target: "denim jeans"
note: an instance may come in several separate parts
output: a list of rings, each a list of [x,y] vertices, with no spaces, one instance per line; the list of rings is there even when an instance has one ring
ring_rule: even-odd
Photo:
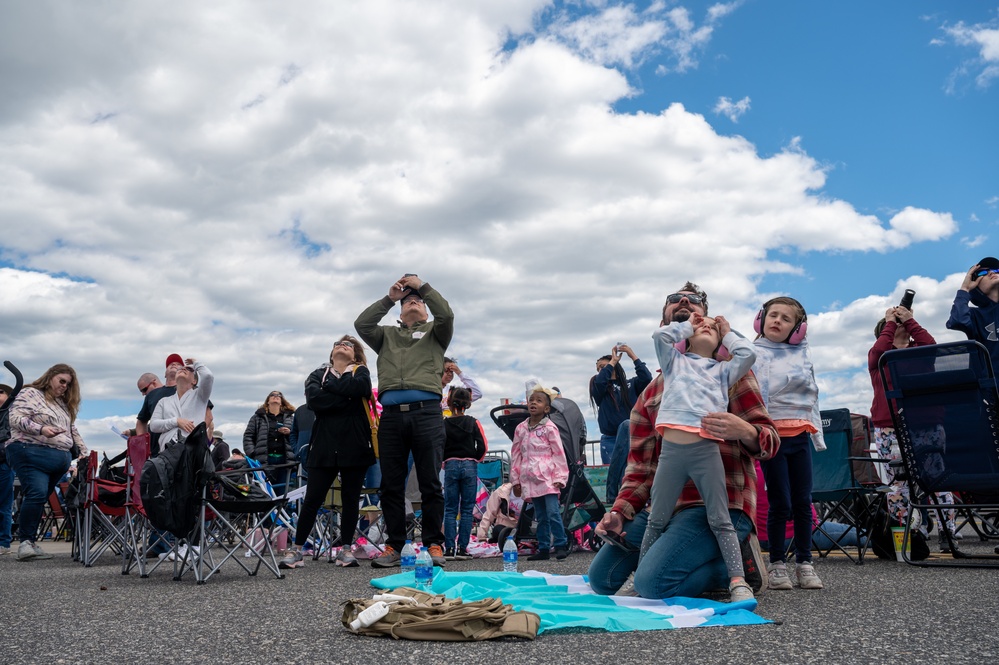
[[[791,437],[782,438],[780,447],[774,457],[760,463],[766,482],[769,505],[768,515],[767,540],[771,542],[783,542],[786,522],[793,517],[796,563],[812,562],[812,478],[811,441],[807,433]],[[786,557],[784,548],[775,548],[770,551],[769,559],[771,563],[783,562]]]
[[[477,475],[478,465],[475,460],[451,459],[444,463],[444,539],[446,548],[453,548],[457,537],[457,549],[462,550],[467,549],[473,524],[473,512],[477,490]],[[460,513],[460,522],[457,519]]]
[[[10,547],[12,540],[12,535],[11,531],[12,525],[13,493],[14,472],[7,463],[0,463],[0,547]]]
[[[612,504],[616,498],[622,482],[627,463],[627,458],[630,448],[630,422],[626,419],[619,426],[615,441],[613,453],[607,475],[606,494],[606,501]]]
[[[536,533],[539,550],[549,550],[554,538],[554,547],[559,548],[566,547],[568,541],[561,514],[561,510],[558,493],[531,498],[538,526]]]
[[[662,535],[649,550],[638,568],[638,552],[627,552],[613,545],[603,545],[592,561],[588,573],[590,584],[595,592],[606,595],[614,594],[634,571],[635,591],[644,598],[657,599],[676,597],[697,597],[710,590],[728,588],[730,579],[716,539],[708,523],[706,509],[702,506],[695,506],[674,514]],[[641,545],[647,525],[648,513],[642,510],[633,520],[624,524],[625,539],[637,548]],[[752,529],[752,520],[743,512],[729,509],[729,514],[741,542],[747,538]]]
[[[71,460],[70,452],[44,446],[15,441],[7,445],[6,452],[9,463],[20,480],[23,496],[18,519],[19,540],[35,542],[43,511],[44,506],[59,481],[69,468]]]
[[[600,449],[601,465],[606,465],[611,463],[616,439],[616,434],[601,434],[600,439]]]
[[[404,413],[387,409],[382,414],[379,429],[379,446],[382,480],[380,489],[382,509],[387,531],[387,545],[400,552],[406,540],[406,519],[405,496],[408,456],[412,453],[422,499],[422,539],[425,546],[442,546],[444,542],[442,527],[444,508],[443,492],[439,474],[442,465],[445,434],[442,413],[439,404]]]

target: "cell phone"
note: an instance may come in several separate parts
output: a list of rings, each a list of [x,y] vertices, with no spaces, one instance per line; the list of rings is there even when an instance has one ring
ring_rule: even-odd
[[[623,550],[626,552],[637,552],[639,548],[625,540],[618,532],[608,531],[604,533],[597,532],[597,535],[606,543],[610,544]]]
[[[414,276],[418,276],[416,274],[412,273],[407,273],[403,275],[405,276],[404,277]]]

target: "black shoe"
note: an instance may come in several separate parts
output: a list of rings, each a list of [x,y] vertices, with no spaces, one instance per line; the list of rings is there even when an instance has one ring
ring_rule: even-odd
[[[455,559],[455,550],[453,547],[445,548],[444,555],[444,559],[450,561]]]
[[[465,548],[461,548],[459,547],[456,551],[455,555],[455,559],[460,561],[461,560],[469,560],[473,558],[467,551]]]
[[[569,556],[569,550],[565,547],[555,547],[555,555],[557,560],[563,560]]]
[[[543,550],[539,550],[534,554],[526,558],[529,561],[533,561],[550,560],[550,550],[545,549]]]

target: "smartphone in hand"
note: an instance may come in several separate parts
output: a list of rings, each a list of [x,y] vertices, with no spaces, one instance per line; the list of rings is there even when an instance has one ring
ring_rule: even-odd
[[[608,531],[604,533],[597,532],[597,535],[606,543],[610,544],[623,550],[626,552],[637,552],[639,548],[625,540],[618,532]]]

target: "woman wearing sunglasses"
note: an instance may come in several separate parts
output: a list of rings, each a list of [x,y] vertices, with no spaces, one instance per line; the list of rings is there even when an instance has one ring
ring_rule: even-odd
[[[67,364],[58,364],[51,367],[38,379],[18,393],[10,408],[9,418],[11,435],[5,450],[9,465],[20,480],[23,496],[18,519],[20,545],[16,554],[19,561],[53,558],[36,544],[37,533],[45,504],[56,485],[69,468],[73,454],[82,457],[89,454],[75,424],[81,399],[81,394],[75,370]]]
[[[981,260],[966,273],[964,280],[954,299],[950,316],[946,324],[947,328],[964,332],[968,338],[984,345],[990,354],[994,370],[999,374],[999,258],[987,257]]]
[[[290,442],[290,436],[295,407],[287,401],[280,391],[272,391],[250,419],[243,435],[243,448],[247,456],[263,464],[282,464],[295,461]]]
[[[359,340],[349,335],[344,335],[334,343],[329,363],[314,370],[305,381],[306,402],[316,415],[307,462],[309,480],[301,511],[294,545],[279,563],[280,568],[289,569],[302,567],[304,562],[301,550],[312,532],[318,510],[339,475],[342,511],[340,539],[342,548],[334,561],[338,566],[355,567],[359,565],[352,554],[352,546],[359,515],[359,501],[366,471],[375,461],[368,410],[372,397],[372,386],[364,350]]]

